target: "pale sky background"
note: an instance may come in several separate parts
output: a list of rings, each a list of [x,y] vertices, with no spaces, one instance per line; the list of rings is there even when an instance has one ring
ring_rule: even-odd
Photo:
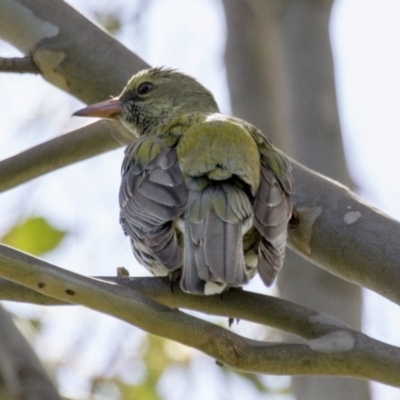
[[[349,168],[363,198],[395,218],[400,219],[400,112],[400,0],[336,0],[331,23],[331,32],[336,71],[338,100]],[[124,265],[135,275],[146,275],[145,270],[136,264],[118,223],[118,187],[123,150],[119,149],[46,176],[0,195],[0,236],[20,218],[34,214],[45,215],[58,227],[71,233],[58,250],[46,255],[46,259],[62,267],[88,275],[114,275],[117,266]],[[196,77],[215,94],[223,112],[230,113],[229,99],[223,62],[225,26],[222,7],[212,0],[181,0],[155,1],[139,21],[134,21],[136,1],[132,1],[131,11],[126,9],[126,1],[70,0],[70,4],[90,18],[95,10],[119,10],[125,27],[116,37],[151,65],[164,65],[178,68]],[[143,375],[143,366],[134,355],[144,336],[142,332],[115,319],[76,307],[57,309],[24,306],[7,303],[8,308],[20,315],[39,316],[44,319],[44,330],[35,347],[43,359],[73,361],[62,369],[59,379],[64,392],[76,398],[84,398],[88,374],[109,372],[110,354],[102,349],[119,348],[122,357],[117,369],[136,373],[125,373],[127,381],[139,382]],[[83,120],[69,117],[82,104],[43,81],[40,77],[0,74],[0,158],[4,158],[79,126]],[[364,332],[375,338],[400,347],[399,323],[399,308],[376,294],[365,290]],[[200,354],[192,361],[197,374],[191,389],[198,399],[219,400],[223,398],[240,399],[249,389],[244,382],[235,383],[228,395],[218,382],[222,376],[212,360]],[[171,390],[171,379],[178,371],[170,371],[163,379],[160,388],[166,399],[176,400],[185,389],[184,383],[173,379],[174,391]],[[400,400],[400,390],[373,383],[374,399]],[[241,324],[233,328],[240,334],[261,339],[264,332],[256,324]],[[269,384],[284,387],[288,382],[286,377],[265,377]],[[5,57],[19,54],[9,46],[0,42],[0,54]],[[255,279],[247,289],[268,293],[259,280]],[[171,343],[171,352],[184,358],[187,350]],[[253,398],[292,400],[289,396],[262,397],[254,393]]]

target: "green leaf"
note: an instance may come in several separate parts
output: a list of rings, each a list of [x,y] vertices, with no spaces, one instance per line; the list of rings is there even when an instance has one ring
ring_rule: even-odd
[[[34,255],[41,255],[56,248],[60,243],[66,234],[67,232],[56,229],[43,217],[31,217],[11,228],[0,240],[4,244],[8,245]]]

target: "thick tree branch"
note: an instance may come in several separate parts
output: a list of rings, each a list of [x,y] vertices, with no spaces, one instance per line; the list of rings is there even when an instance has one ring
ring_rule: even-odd
[[[6,58],[0,57],[0,72],[24,73],[28,73],[39,74],[40,72],[29,55],[25,57],[11,58]]]
[[[7,0],[0,2],[0,37],[13,45],[26,55],[31,55],[35,64],[44,78],[53,84],[87,103],[95,102],[119,93],[131,75],[148,66],[145,62],[80,14],[66,3],[60,0]]]
[[[289,244],[292,249],[322,268],[344,279],[370,289],[395,302],[400,305],[400,269],[399,265],[400,255],[400,223],[365,203],[347,188],[331,180],[292,161],[296,192],[294,196],[294,216],[289,233]]]
[[[230,367],[247,371],[274,374],[289,374],[332,375],[349,376],[375,380],[400,387],[400,350],[396,347],[384,344],[349,328],[337,321],[310,310],[303,309],[307,316],[302,321],[313,329],[322,329],[317,335],[309,334],[312,339],[303,344],[279,343],[267,343],[246,339],[222,328],[158,303],[136,290],[81,276],[54,266],[38,259],[4,246],[0,246],[0,275],[43,294],[66,302],[83,305],[90,308],[119,318],[149,332],[181,343],[196,348]],[[218,297],[210,300],[206,297],[188,296],[177,292],[176,296],[187,296],[195,302],[197,298],[199,308],[202,302],[226,302]],[[236,291],[226,293],[227,299],[247,294]],[[255,309],[260,312],[258,303]],[[278,303],[286,305],[281,299]],[[227,308],[225,303],[220,309]],[[174,294],[170,294],[170,298],[174,299]],[[122,281],[130,281],[124,277]]]

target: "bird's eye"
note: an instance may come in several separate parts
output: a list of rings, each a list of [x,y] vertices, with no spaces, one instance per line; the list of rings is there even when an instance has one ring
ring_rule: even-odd
[[[140,84],[138,88],[137,93],[140,95],[145,95],[150,93],[153,89],[153,84],[149,82],[145,82],[141,84]]]

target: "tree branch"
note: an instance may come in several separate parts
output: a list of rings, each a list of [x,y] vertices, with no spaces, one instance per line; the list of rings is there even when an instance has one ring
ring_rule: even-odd
[[[400,387],[400,350],[355,331],[334,319],[282,300],[261,296],[266,302],[260,301],[260,296],[238,290],[227,292],[222,300],[218,297],[189,296],[180,292],[166,294],[168,290],[167,285],[152,287],[151,292],[160,299],[169,297],[169,305],[174,307],[187,301],[196,309],[201,309],[207,312],[226,314],[226,310],[232,307],[237,317],[252,313],[256,319],[255,312],[250,310],[250,303],[258,315],[263,311],[268,315],[283,312],[284,318],[279,322],[280,326],[289,326],[292,320],[296,332],[311,339],[303,344],[279,343],[267,343],[246,339],[222,328],[159,303],[139,292],[139,287],[148,292],[147,285],[136,286],[136,290],[75,274],[5,246],[0,246],[0,275],[40,293],[68,303],[78,304],[114,316],[149,332],[181,343],[196,348],[230,367],[247,371],[273,374],[310,375],[332,375],[349,376],[374,380]],[[122,282],[136,285],[137,279],[117,278]],[[276,315],[271,320],[280,321],[280,316]],[[161,280],[153,279],[157,286]],[[157,294],[161,288],[162,295]]]
[[[0,72],[24,73],[28,73],[39,74],[40,72],[29,55],[25,57],[11,58],[6,58],[0,57]]]
[[[293,197],[294,207],[292,223],[289,229],[289,246],[295,251],[327,271],[344,279],[370,289],[400,305],[400,270],[399,266],[400,254],[400,245],[398,239],[400,235],[400,223],[367,204],[359,198],[346,187],[307,168],[292,160],[294,181],[296,193]]]
[[[60,398],[55,387],[47,375],[37,356],[34,352],[21,333],[15,326],[11,316],[0,306],[0,394],[1,398],[27,400],[33,398],[51,400],[59,400]]]
[[[111,95],[117,95],[131,76],[141,69],[148,67],[146,63],[109,35],[84,17],[62,0],[14,0],[0,2],[0,37],[19,49],[23,54],[32,56],[34,62],[41,74],[47,81],[87,103],[103,100]]]
[[[99,121],[71,132],[55,138],[31,148],[7,159],[0,161],[0,192],[8,190],[14,187],[52,171],[120,147],[124,144],[130,143],[129,132],[120,125],[107,121]]]
[[[279,329],[306,339],[313,339],[330,332],[338,327],[351,329],[348,326],[332,317],[324,316],[318,312],[279,298],[254,293],[237,289],[231,289],[223,294],[222,299],[218,296],[195,296],[187,294],[181,291],[178,283],[175,283],[172,292],[170,281],[166,278],[145,277],[135,278],[101,277],[93,277],[98,279],[130,288],[160,303],[172,308],[184,308],[202,312],[208,314],[250,321]],[[11,281],[4,279],[0,279],[0,299],[4,300],[26,302],[44,305],[65,305],[69,303],[50,297]]]

